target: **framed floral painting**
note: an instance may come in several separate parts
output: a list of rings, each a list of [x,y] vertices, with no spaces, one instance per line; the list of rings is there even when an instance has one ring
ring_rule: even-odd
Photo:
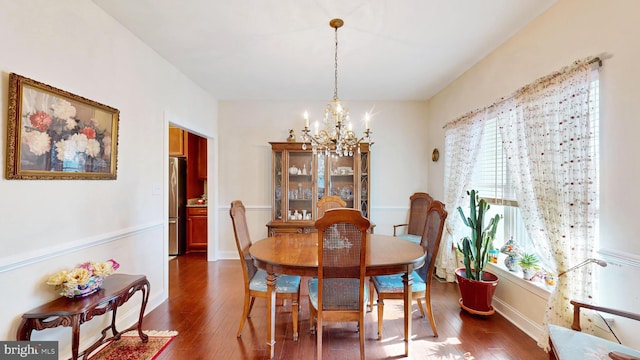
[[[116,179],[119,110],[16,74],[11,73],[9,77],[9,92],[6,178],[13,179]]]

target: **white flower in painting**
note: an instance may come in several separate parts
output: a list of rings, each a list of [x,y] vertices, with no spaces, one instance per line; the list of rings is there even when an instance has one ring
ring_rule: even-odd
[[[65,129],[67,130],[71,130],[75,128],[77,124],[77,122],[73,119],[70,118],[65,120]]]
[[[97,140],[93,139],[89,139],[87,143],[86,150],[87,155],[93,157],[97,157],[100,151],[100,144]]]
[[[68,160],[73,160],[77,151],[76,142],[64,140],[60,140],[55,144],[57,155],[56,154],[57,159],[61,161]]]
[[[29,146],[29,150],[35,155],[38,156],[50,151],[50,137],[47,133],[43,132],[35,131],[30,131],[23,134],[22,140],[25,144]]]
[[[61,99],[56,99],[56,103],[51,106],[54,112],[54,116],[61,119],[68,120],[73,119],[76,115],[76,108],[69,102],[65,100]],[[75,121],[74,124],[75,127]]]
[[[75,142],[76,146],[76,151],[81,152],[85,152],[87,147],[88,139],[86,135],[81,133],[77,133],[77,134],[72,135],[69,140],[70,141]]]

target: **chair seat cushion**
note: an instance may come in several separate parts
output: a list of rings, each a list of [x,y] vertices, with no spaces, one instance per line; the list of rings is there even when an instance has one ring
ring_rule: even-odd
[[[614,351],[638,357],[640,355],[640,351],[635,350],[626,346],[595,336],[552,324],[548,325],[550,339],[557,352],[557,359],[562,360],[609,359],[608,353]]]
[[[397,237],[402,238],[406,240],[408,240],[417,244],[420,244],[421,240],[421,236],[409,234],[402,234],[397,236]]]
[[[333,290],[329,292],[324,292],[325,296],[323,300],[324,308],[335,309],[344,309],[346,310],[358,308],[359,294],[359,280],[351,278],[345,278],[341,279],[324,279],[325,284]],[[310,302],[314,309],[318,309],[318,278],[311,278],[308,282],[308,289]],[[368,287],[365,281],[364,288],[364,303],[368,303]]]
[[[403,274],[396,274],[392,275],[376,276],[370,277],[379,293],[404,293],[404,285],[402,279]],[[412,292],[421,292],[426,290],[426,284],[418,274],[415,270],[412,274],[413,277]]]
[[[281,293],[297,293],[299,288],[301,279],[300,276],[279,275],[277,279],[276,286],[276,292]],[[254,275],[250,281],[249,286],[250,290],[255,291],[266,292],[267,290],[266,280],[267,272],[261,269],[259,269]]]

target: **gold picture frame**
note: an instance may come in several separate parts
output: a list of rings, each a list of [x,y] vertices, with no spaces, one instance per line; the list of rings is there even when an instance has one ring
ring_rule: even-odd
[[[115,180],[117,176],[117,155],[119,110],[31,79],[12,73],[9,77],[9,89],[6,179],[48,180]]]

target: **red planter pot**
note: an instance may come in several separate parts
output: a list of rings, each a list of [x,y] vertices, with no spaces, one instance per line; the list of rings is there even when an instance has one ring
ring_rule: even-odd
[[[491,304],[492,300],[498,281],[498,277],[492,273],[485,271],[483,274],[483,281],[479,281],[467,279],[465,268],[459,268],[455,271],[462,298],[459,301],[461,307],[469,313],[483,315],[492,315],[495,311]]]

